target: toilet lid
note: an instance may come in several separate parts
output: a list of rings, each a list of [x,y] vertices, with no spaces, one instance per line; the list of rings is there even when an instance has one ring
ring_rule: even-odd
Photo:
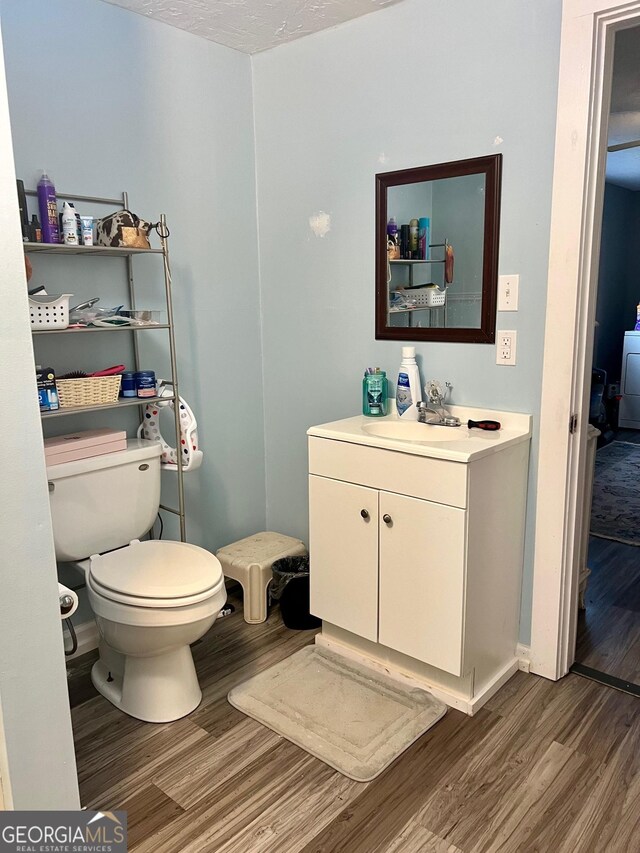
[[[151,599],[180,599],[193,596],[213,588],[220,583],[223,575],[219,561],[213,554],[200,547],[180,542],[151,540],[142,542],[135,540],[128,546],[106,554],[91,557],[90,576],[101,588],[132,597]]]

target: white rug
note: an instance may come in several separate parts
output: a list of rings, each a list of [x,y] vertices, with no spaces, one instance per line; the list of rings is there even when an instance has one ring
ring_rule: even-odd
[[[373,779],[446,713],[447,706],[425,691],[409,687],[314,644],[302,649],[283,661],[232,689],[228,695],[229,702],[236,708],[299,746],[348,777],[363,782]]]

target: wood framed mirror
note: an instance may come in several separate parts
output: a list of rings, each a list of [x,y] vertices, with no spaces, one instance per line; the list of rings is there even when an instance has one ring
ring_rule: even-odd
[[[494,343],[495,336],[502,154],[385,173],[376,174],[376,339]]]

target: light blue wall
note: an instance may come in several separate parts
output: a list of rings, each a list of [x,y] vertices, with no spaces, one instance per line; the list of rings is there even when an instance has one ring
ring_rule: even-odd
[[[181,390],[196,413],[205,459],[202,469],[186,477],[189,540],[212,549],[265,527],[264,430],[262,411],[260,331],[251,63],[245,55],[96,0],[0,0],[17,175],[33,187],[42,166],[50,170],[59,189],[89,195],[115,196],[128,189],[132,209],[151,219],[165,211],[169,224]],[[83,259],[75,264],[56,258],[36,260],[35,280],[72,290],[76,295],[100,293],[105,306],[119,302],[124,267],[117,261]],[[56,365],[92,368],[130,360],[124,334],[92,352],[86,341],[49,345],[45,351]],[[166,369],[166,337],[154,332],[145,337],[144,363],[164,374]],[[151,299],[150,282],[162,288],[161,265],[153,257],[135,260],[146,301]],[[55,421],[58,432],[97,424],[87,417]],[[100,424],[115,425],[119,417],[100,417]]]
[[[454,402],[535,413],[536,425],[531,468],[535,471],[541,380],[561,7],[561,0],[408,0],[400,5],[253,57],[264,358],[267,495],[268,527],[306,538],[307,530],[306,429],[311,425],[359,412],[362,368],[377,364],[393,374],[399,362],[400,343],[374,341],[374,174],[380,172],[502,152],[504,156],[500,258],[500,272],[520,274],[520,312],[499,317],[498,327],[518,329],[518,365],[514,368],[497,367],[495,346],[427,343],[416,347],[424,376],[450,380],[454,384]],[[530,626],[535,476],[531,477],[529,500],[521,636],[528,641]],[[321,239],[311,232],[308,218],[320,211],[331,214],[331,231]]]
[[[605,187],[596,317],[598,324],[596,328],[593,362],[594,366],[607,371],[607,383],[620,381],[624,332],[633,329],[636,321],[636,307],[640,299],[640,244],[637,237],[640,232],[640,193],[622,187],[607,183]]]
[[[539,413],[561,2],[557,0],[412,0],[249,59],[235,52],[95,0],[1,0],[18,175],[33,184],[42,165],[54,174],[58,187],[80,193],[113,195],[128,188],[134,210],[152,216],[164,210],[169,217],[183,392],[196,409],[207,459],[204,468],[187,481],[190,538],[211,548],[265,526],[307,538],[306,428],[359,411],[362,368],[373,363],[396,372],[401,344],[374,341],[374,174],[380,172],[502,152],[504,156],[500,270],[521,275],[520,312],[499,317],[498,327],[518,329],[518,367],[498,368],[493,346],[431,343],[416,347],[424,376],[453,381],[455,402],[530,412]],[[522,639],[529,638],[535,479],[531,477],[523,600]],[[331,215],[331,231],[322,239],[311,231],[308,218],[322,211]],[[63,63],[71,55],[77,66],[77,87],[69,89]],[[255,172],[257,168],[261,285],[259,289]],[[148,358],[161,364],[164,353],[150,342]],[[405,89],[421,93],[413,100],[399,97]],[[535,472],[537,434],[531,458]],[[102,353],[85,356],[101,362]]]

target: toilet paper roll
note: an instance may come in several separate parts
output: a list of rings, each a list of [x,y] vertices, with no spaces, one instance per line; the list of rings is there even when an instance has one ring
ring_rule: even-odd
[[[59,583],[58,582],[59,592],[59,601],[61,618],[65,619],[70,617],[74,614],[78,607],[78,596],[74,591]]]

